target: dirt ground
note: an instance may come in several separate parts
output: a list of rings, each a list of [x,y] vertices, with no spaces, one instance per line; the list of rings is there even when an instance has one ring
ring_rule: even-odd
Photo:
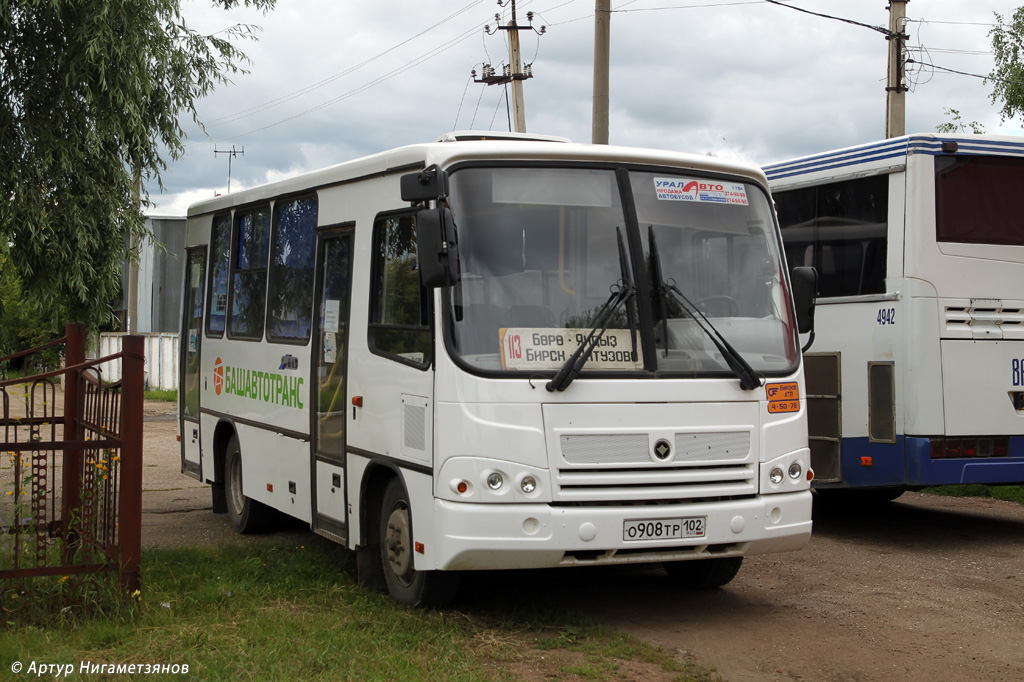
[[[577,569],[491,574],[466,581],[472,593],[463,597],[469,607],[489,590],[517,590],[534,603],[590,614],[611,626],[676,653],[682,659],[712,665],[727,681],[796,680],[847,682],[907,680],[995,682],[1024,680],[1024,506],[990,500],[942,498],[907,493],[896,502],[867,511],[815,509],[815,527],[810,545],[801,552],[747,558],[737,578],[723,589],[702,593],[681,592],[656,568]],[[261,541],[235,534],[224,516],[211,514],[209,487],[180,474],[173,404],[146,402],[143,514],[143,544],[148,547]],[[629,673],[628,679],[649,679]]]

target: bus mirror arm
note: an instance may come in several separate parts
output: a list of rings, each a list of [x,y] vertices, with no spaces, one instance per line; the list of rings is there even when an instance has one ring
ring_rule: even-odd
[[[427,289],[453,285],[457,280],[459,268],[458,259],[457,239],[453,216],[451,211],[447,206],[433,209],[425,208],[420,210],[416,216],[416,247],[422,285]]]
[[[818,275],[816,269],[812,267],[796,267],[791,270],[790,276],[793,292],[793,297],[796,314],[798,332],[802,334],[811,333],[811,342],[813,342],[815,301],[818,288]]]

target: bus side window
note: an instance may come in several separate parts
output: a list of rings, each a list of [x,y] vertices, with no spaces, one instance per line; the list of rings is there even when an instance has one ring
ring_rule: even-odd
[[[790,267],[798,265],[813,265],[819,272],[819,295],[823,298],[885,293],[888,217],[888,175],[878,175],[774,193],[779,221]],[[806,247],[814,246],[812,262],[806,263]]]
[[[236,217],[235,245],[232,252],[233,266],[231,273],[229,336],[233,338],[260,340],[263,335],[265,309],[270,221],[269,206],[240,213]]]
[[[415,215],[407,213],[379,216],[374,225],[372,255],[371,315],[368,333],[368,342],[372,352],[421,368],[427,368],[432,360],[432,340],[429,309],[429,293],[421,286],[416,248],[416,230]]]
[[[276,203],[274,210],[274,228],[270,263],[267,320],[267,337],[273,342],[305,344],[310,337],[314,287],[314,269],[318,205],[317,196],[312,196]]]
[[[230,258],[231,228],[231,214],[222,214],[214,217],[212,226],[210,244],[210,272],[206,329],[207,336],[221,338],[224,334],[227,305],[227,288]]]

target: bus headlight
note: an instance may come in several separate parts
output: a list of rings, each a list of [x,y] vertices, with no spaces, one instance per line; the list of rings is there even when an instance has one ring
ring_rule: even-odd
[[[497,472],[493,472],[487,476],[486,482],[488,486],[492,490],[497,491],[502,487],[504,482],[501,474]]]
[[[796,480],[800,478],[803,472],[802,467],[800,463],[795,461],[790,465],[788,473],[791,479]]]
[[[522,478],[520,482],[520,487],[523,493],[527,494],[531,494],[536,490],[537,484],[536,480],[533,476],[527,475]]]
[[[771,483],[777,485],[783,481],[784,477],[783,471],[780,467],[776,466],[771,469],[769,476]]]

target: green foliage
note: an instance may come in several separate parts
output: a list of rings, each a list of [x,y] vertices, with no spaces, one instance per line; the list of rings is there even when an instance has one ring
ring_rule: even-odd
[[[62,335],[64,314],[61,305],[56,305],[48,310],[33,314],[24,306],[21,280],[16,270],[11,264],[6,244],[0,241],[0,357],[42,345]]]
[[[681,664],[665,652],[581,620],[576,616],[524,602],[520,595],[489,595],[482,600],[495,606],[493,615],[479,608],[468,612],[416,610],[399,606],[385,594],[368,591],[355,583],[353,554],[320,537],[288,533],[291,537],[209,549],[162,549],[143,552],[143,589],[124,608],[103,614],[31,624],[0,618],[0,661],[91,661],[95,663],[141,662],[188,665],[189,673],[178,678],[210,680],[393,680],[474,681],[524,679],[515,672],[525,667],[535,673],[528,679],[558,679],[570,674],[601,680],[615,679],[622,661],[644,662],[652,670],[679,673],[677,680],[717,680],[701,667]],[[540,610],[546,612],[540,629],[533,626]],[[551,632],[561,633],[555,642],[549,642]]]
[[[986,132],[983,124],[976,121],[964,122],[958,109],[943,107],[943,112],[953,120],[936,125],[936,131],[940,133],[971,133],[980,135]]]
[[[147,235],[134,181],[158,180],[169,158],[178,158],[185,152],[179,115],[188,114],[198,123],[195,102],[240,69],[246,57],[231,44],[231,39],[252,37],[254,27],[239,25],[217,35],[203,35],[189,28],[180,13],[180,0],[4,0],[0,6],[0,244],[11,249],[8,265],[17,271],[28,314],[48,316],[63,308],[71,320],[96,326],[111,316],[107,302],[117,299],[122,259],[129,253],[129,239],[136,245]],[[226,10],[242,3],[268,11],[277,0],[217,0]],[[141,191],[143,205],[149,193]]]
[[[1024,486],[1017,485],[993,486],[978,484],[965,484],[925,488],[922,493],[955,497],[985,497],[1024,504]]]
[[[178,394],[177,390],[171,389],[151,389],[144,392],[144,399],[163,402],[177,402]]]
[[[1024,48],[1024,6],[1015,10],[1008,23],[999,13],[994,13],[997,25],[989,32],[994,54],[994,66],[987,79],[993,85],[992,102],[1003,104],[1000,113],[1002,121],[1024,114],[1024,64],[1022,52]]]

